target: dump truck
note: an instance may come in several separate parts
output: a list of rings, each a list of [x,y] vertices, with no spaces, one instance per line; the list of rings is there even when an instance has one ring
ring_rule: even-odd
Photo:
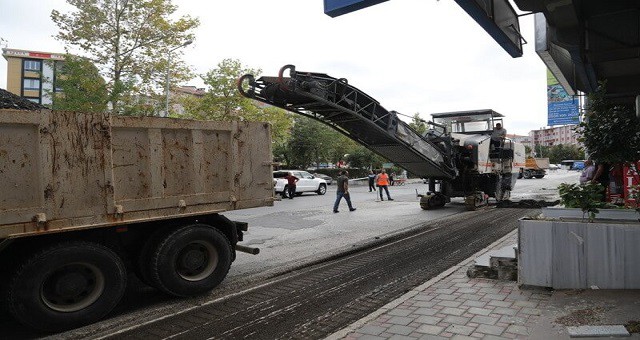
[[[523,145],[507,138],[501,141],[499,146],[491,146],[491,134],[495,125],[502,122],[502,115],[489,109],[432,114],[434,121],[427,122],[429,127],[426,133],[421,134],[399,118],[399,112],[385,109],[378,101],[352,85],[344,78],[335,78],[323,73],[297,71],[294,65],[285,65],[279,71],[277,76],[263,76],[256,79],[253,75],[247,74],[239,78],[237,83],[238,91],[244,96],[314,119],[327,125],[411,173],[422,178],[428,179],[428,191],[420,196],[420,206],[424,209],[443,207],[453,197],[463,197],[470,208],[486,205],[488,196],[500,201],[508,199],[524,161],[525,150]]]
[[[155,117],[131,117],[71,112],[0,110],[0,294],[2,304],[16,320],[34,329],[60,331],[91,323],[102,318],[118,304],[126,288],[128,272],[133,272],[145,283],[173,296],[185,297],[206,293],[223,281],[238,250],[255,254],[259,249],[239,245],[248,224],[226,218],[222,213],[232,210],[273,205],[270,127],[268,123],[196,121]]]
[[[525,166],[521,170],[518,178],[522,178],[529,179],[534,177],[539,179],[543,178],[546,174],[546,170],[550,168],[549,158],[540,158],[528,157],[525,161]]]

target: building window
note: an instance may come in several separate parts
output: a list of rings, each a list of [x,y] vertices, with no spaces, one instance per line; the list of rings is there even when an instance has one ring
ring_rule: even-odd
[[[40,89],[40,80],[38,79],[24,79],[23,82],[23,90],[34,90],[39,91]]]
[[[37,60],[24,60],[24,69],[25,71],[40,72],[41,68],[41,61]]]
[[[54,70],[55,68],[54,77],[54,91],[57,92],[63,92],[63,88],[59,86],[58,81],[59,83],[60,75],[64,73],[65,71],[65,63],[62,61],[55,61],[54,64]]]

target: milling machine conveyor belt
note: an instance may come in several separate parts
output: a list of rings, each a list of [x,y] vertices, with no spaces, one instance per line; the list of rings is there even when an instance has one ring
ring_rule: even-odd
[[[354,87],[349,85],[346,79],[336,79],[325,74],[296,71],[294,66],[288,65],[282,68],[277,77],[261,77],[257,80],[251,75],[242,76],[238,82],[238,88],[242,95],[296,113],[315,119],[326,124],[406,170],[420,177],[439,179],[453,179],[456,175],[456,170],[444,147],[427,139],[416,132],[407,124],[399,119],[396,112],[386,110],[376,100]],[[289,69],[289,78],[283,75]]]

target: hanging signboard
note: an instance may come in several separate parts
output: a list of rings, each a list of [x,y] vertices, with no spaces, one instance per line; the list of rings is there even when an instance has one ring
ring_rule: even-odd
[[[577,98],[578,97],[570,96],[560,84],[552,73],[547,68],[547,82],[548,116],[548,126],[579,124],[579,102]]]
[[[332,17],[338,16],[352,12],[387,1],[389,0],[324,0],[324,13]]]

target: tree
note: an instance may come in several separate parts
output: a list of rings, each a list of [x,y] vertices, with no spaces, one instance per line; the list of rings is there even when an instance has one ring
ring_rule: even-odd
[[[550,147],[551,146],[538,144],[539,145],[534,145],[532,152],[535,158],[536,157],[548,157]]]
[[[640,123],[635,115],[635,109],[630,105],[615,104],[606,97],[606,83],[602,83],[596,92],[589,94],[587,109],[583,122],[579,125],[578,132],[581,135],[579,139],[584,144],[587,151],[594,160],[602,162],[613,163],[636,162],[640,157]]]
[[[428,127],[425,121],[421,118],[419,113],[415,113],[412,118],[412,120],[409,124],[413,129],[421,135],[422,135],[427,131]]]
[[[348,162],[351,167],[361,168],[380,167],[384,159],[341,133],[322,123],[304,116],[294,117],[294,126],[291,132],[291,137],[286,145],[274,148],[274,159],[290,166],[304,169],[314,164],[327,163],[337,164],[340,160]]]
[[[287,148],[287,156],[290,161],[289,165],[303,169],[307,168],[314,163],[326,162],[331,151],[334,147],[339,133],[335,131],[323,124],[310,118],[302,116],[295,117],[290,139]]]
[[[369,168],[374,169],[381,168],[383,163],[385,162],[384,158],[378,155],[366,148],[358,145],[354,150],[349,153],[348,161],[350,166],[360,168]]]
[[[584,152],[576,145],[566,144],[558,144],[550,147],[546,156],[549,158],[551,163],[561,163],[562,160],[573,160],[584,159]]]
[[[80,48],[101,71],[107,79],[109,98],[113,112],[122,113],[123,97],[141,95],[157,95],[165,85],[162,81],[171,68],[173,81],[179,81],[185,77],[184,68],[179,58],[173,58],[173,66],[168,63],[169,51],[194,39],[193,30],[199,25],[199,21],[186,15],[174,20],[170,19],[177,9],[170,0],[66,0],[71,5],[76,7],[76,11],[65,14],[52,10],[51,18],[60,30],[56,37],[67,45]],[[127,103],[136,102],[130,98],[125,98]]]
[[[232,120],[237,119],[242,112],[250,112],[255,108],[252,101],[240,95],[236,87],[237,80],[244,74],[252,74],[257,75],[262,71],[254,69],[243,67],[240,61],[233,59],[225,59],[218,64],[216,68],[209,71],[201,77],[207,86],[207,94],[205,95],[202,103],[201,112],[207,116],[213,118],[213,117],[224,120]]]
[[[530,146],[526,145],[524,145],[525,149],[525,155],[529,156],[531,155],[533,150]]]
[[[225,59],[215,68],[200,76],[207,86],[207,90],[203,98],[187,97],[180,100],[187,116],[197,119],[203,119],[229,121],[237,120],[258,121],[266,121],[272,125],[272,139],[275,145],[286,143],[288,139],[293,121],[291,115],[284,110],[266,105],[257,105],[256,101],[241,96],[236,87],[237,78],[247,73],[259,74],[259,70],[244,67],[240,61],[232,59]]]
[[[107,109],[108,95],[106,83],[93,63],[85,58],[74,56],[66,54],[64,64],[56,63],[56,70],[55,91],[48,91],[53,100],[52,109],[57,110],[89,112],[105,112]]]

